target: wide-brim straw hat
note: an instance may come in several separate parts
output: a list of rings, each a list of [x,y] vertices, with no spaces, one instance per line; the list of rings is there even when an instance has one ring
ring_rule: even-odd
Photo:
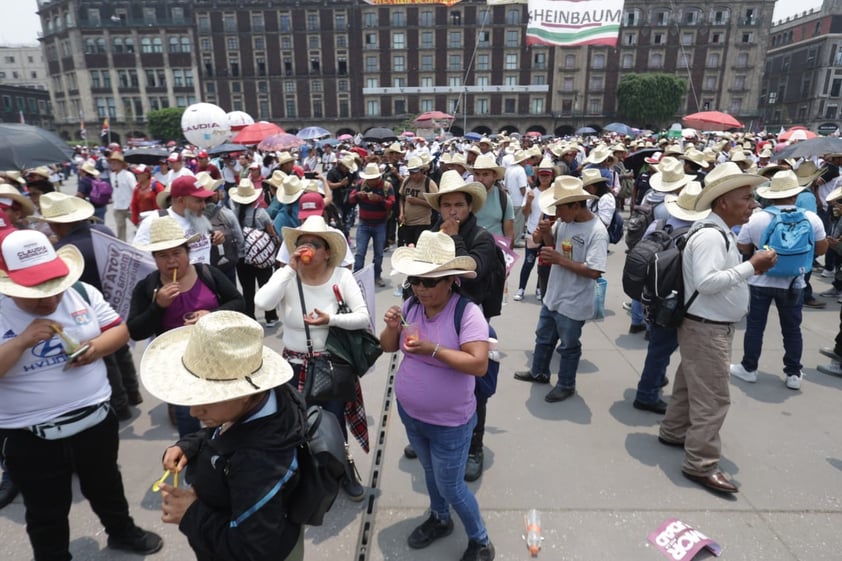
[[[47,298],[64,292],[80,279],[84,271],[85,263],[81,252],[73,245],[67,245],[55,250],[47,237],[37,230],[16,230],[3,237],[2,246],[15,254],[27,247],[39,250],[31,252],[36,257],[13,261],[7,251],[3,251],[4,261],[4,270],[0,270],[0,294],[11,297],[31,299]]]
[[[296,159],[290,152],[286,151],[282,151],[277,154],[277,165],[279,166],[289,162],[294,162]]]
[[[244,205],[249,205],[258,199],[262,193],[262,189],[256,188],[253,183],[249,178],[242,178],[237,187],[232,187],[229,191],[229,195],[230,199],[239,204]]]
[[[818,167],[814,162],[807,160],[802,162],[794,171],[798,179],[799,184],[809,186],[826,171],[826,166]]]
[[[797,175],[791,170],[783,170],[775,173],[768,184],[759,186],[757,190],[757,195],[765,199],[786,199],[796,196],[807,187],[799,183]]]
[[[518,164],[534,156],[533,155],[530,150],[520,150],[515,153],[512,161],[512,165]]]
[[[22,175],[20,171],[16,170],[7,170],[0,173],[0,175],[4,176],[10,180],[14,181],[21,185],[26,185],[26,179]]]
[[[41,216],[36,219],[38,220],[51,223],[73,223],[90,219],[94,214],[94,206],[90,203],[82,198],[58,192],[51,192],[42,195],[40,199],[40,208]]]
[[[747,186],[754,187],[768,180],[760,175],[744,173],[735,162],[725,162],[714,167],[705,178],[705,184],[701,194],[696,204],[696,211],[709,210],[713,201],[719,197],[739,188]]]
[[[350,173],[355,173],[358,169],[355,159],[352,155],[346,155],[339,159],[338,164],[342,164],[343,166],[347,168]]]
[[[363,170],[363,171],[359,173],[359,177],[364,180],[375,179],[379,179],[383,175],[378,164],[372,162],[367,164]]]
[[[826,202],[830,203],[835,201],[838,199],[842,198],[842,186],[840,186],[831,191],[826,197]]]
[[[681,156],[685,153],[680,146],[676,144],[670,144],[665,147],[664,151],[664,156]]]
[[[292,174],[285,177],[282,182],[280,187],[276,193],[276,197],[282,204],[293,204],[299,199],[304,189],[303,183],[297,175]]]
[[[406,246],[396,249],[391,258],[392,274],[403,274],[409,276],[435,278],[454,275],[469,278],[476,278],[476,262],[471,256],[457,256],[454,242],[451,236],[441,232],[424,231],[420,235],[414,248]]]
[[[118,151],[113,151],[107,158],[108,161],[117,161],[125,164],[125,160],[122,152]]]
[[[597,197],[587,192],[584,188],[581,180],[575,177],[563,175],[556,178],[551,187],[540,193],[539,198],[539,205],[543,213],[548,215],[555,216],[556,212],[555,207],[560,204],[566,204],[579,201],[597,199]]]
[[[52,174],[51,170],[46,166],[42,165],[28,170],[26,171],[26,175],[37,175],[47,180],[49,180]]]
[[[99,177],[100,173],[96,168],[94,163],[89,160],[83,163],[80,167],[81,170],[95,177]]]
[[[536,169],[536,173],[544,173],[549,172],[555,175],[556,169],[552,160],[548,158],[543,158],[539,164]]]
[[[672,192],[684,186],[695,178],[684,173],[684,167],[682,161],[670,156],[663,158],[657,166],[658,171],[652,174],[649,179],[650,187],[654,190],[660,192]]]
[[[211,191],[215,191],[224,184],[224,179],[215,179],[207,172],[203,171],[196,174],[195,178],[197,183],[203,188]]]
[[[330,228],[321,215],[314,215],[306,218],[298,228],[282,227],[282,238],[291,256],[296,250],[295,243],[301,235],[311,235],[319,237],[327,243],[330,249],[330,255],[327,262],[328,266],[335,267],[340,265],[347,251],[347,243],[345,237],[340,231]]]
[[[477,170],[491,170],[495,172],[497,179],[502,179],[506,173],[502,166],[498,166],[494,155],[490,153],[478,155],[473,164],[468,169],[473,173]]]
[[[200,238],[200,234],[195,234],[191,236],[187,236],[184,230],[172,216],[152,216],[149,231],[149,242],[146,244],[133,244],[140,250],[151,252],[161,251],[192,243]]]
[[[690,148],[683,154],[678,157],[682,159],[688,161],[701,167],[707,169],[710,165],[705,156],[702,152],[694,148]]]
[[[600,164],[609,158],[613,157],[613,153],[609,147],[605,145],[601,145],[592,149],[585,160],[586,163],[593,164]]]
[[[391,152],[403,155],[404,151],[401,149],[401,145],[397,142],[394,142],[388,146],[385,150],[384,153],[389,153]]]
[[[583,170],[581,175],[582,183],[583,187],[601,182],[607,185],[608,181],[597,168],[588,168]]]
[[[292,378],[292,367],[277,352],[263,345],[264,333],[259,323],[240,312],[221,310],[204,315],[193,325],[176,328],[159,335],[146,349],[140,363],[141,381],[148,392],[161,400],[174,405],[195,406],[222,402],[251,395],[280,386]]]
[[[35,209],[34,203],[29,198],[24,195],[15,187],[6,183],[0,183],[0,203],[7,203],[7,206],[11,206],[10,202],[17,202],[21,207],[21,212],[23,217],[29,216],[33,214]]]
[[[471,211],[475,213],[485,204],[487,193],[485,186],[481,183],[475,181],[467,184],[461,174],[455,170],[448,170],[442,174],[438,188],[438,192],[434,193],[424,193],[425,198],[432,208],[438,211],[440,208],[440,197],[446,194],[460,192],[468,193],[471,197]]]
[[[284,180],[287,176],[287,174],[279,170],[275,170],[270,177],[263,180],[264,182],[269,184],[277,189],[280,189],[282,185]]]
[[[659,164],[663,156],[663,152],[657,151],[648,156],[644,158],[644,162],[653,165]]]
[[[664,198],[665,207],[671,216],[685,221],[692,222],[705,218],[710,214],[710,209],[699,211],[695,211],[695,206],[699,196],[702,192],[702,187],[700,182],[696,181],[691,181],[684,187],[678,195],[671,193],[666,194]]]

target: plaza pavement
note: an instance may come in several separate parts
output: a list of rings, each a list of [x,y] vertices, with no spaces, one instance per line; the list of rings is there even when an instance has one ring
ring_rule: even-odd
[[[643,335],[628,335],[629,318],[623,310],[620,277],[624,255],[622,242],[609,257],[607,319],[585,325],[576,396],[562,403],[548,404],[542,399],[550,387],[513,381],[512,372],[529,366],[539,305],[534,296],[534,271],[524,301],[509,303],[493,321],[504,353],[497,395],[489,401],[484,476],[472,484],[500,561],[529,559],[522,535],[524,513],[532,507],[541,511],[544,542],[538,559],[588,561],[592,560],[655,561],[664,558],[646,539],[667,518],[677,517],[722,544],[724,560],[837,561],[842,557],[842,452],[839,434],[842,380],[816,372],[815,365],[826,361],[817,348],[831,344],[838,328],[839,304],[829,298],[826,310],[804,309],[804,380],[800,393],[785,388],[782,375],[782,351],[776,312],[771,311],[757,383],[731,382],[732,405],[722,433],[723,450],[722,467],[742,487],[736,497],[720,497],[681,477],[682,451],[657,443],[659,415],[633,410],[631,403],[646,349]],[[407,442],[391,392],[393,356],[384,354],[376,368],[363,379],[372,449],[366,456],[354,442],[350,447],[369,492],[364,503],[352,503],[341,493],[324,526],[307,528],[305,560],[362,561],[458,560],[468,543],[457,517],[455,533],[423,550],[409,550],[405,538],[426,516],[427,500],[420,465],[401,454]],[[176,437],[163,404],[147,395],[131,421],[122,424],[120,461],[129,505],[137,523],[164,536],[164,549],[149,560],[178,561],[195,558],[177,527],[160,523],[160,497],[149,489],[161,473],[160,454]],[[105,547],[107,537],[76,486],[71,516],[71,552],[76,560],[136,561],[138,556],[112,552]],[[0,512],[1,560],[31,560],[20,497]],[[394,282],[377,291],[375,317],[380,328],[384,309],[400,301],[392,295]],[[280,329],[267,330],[266,343],[280,351]],[[735,336],[733,361],[741,357],[743,325]],[[517,287],[518,262],[509,283],[510,296]],[[816,293],[830,286],[822,279],[813,279]],[[678,358],[676,354],[668,372],[672,379]],[[142,354],[142,344],[135,347],[136,362]],[[390,271],[387,253],[384,276]],[[697,559],[712,558],[704,552]]]

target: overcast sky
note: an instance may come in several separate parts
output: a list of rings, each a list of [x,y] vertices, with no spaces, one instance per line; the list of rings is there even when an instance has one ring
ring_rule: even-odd
[[[0,30],[0,45],[25,44],[37,44],[36,32],[41,29],[39,19],[36,14],[37,6],[36,0],[3,0],[2,15],[4,22]],[[823,0],[777,0],[774,16],[775,21],[811,8],[821,6]]]

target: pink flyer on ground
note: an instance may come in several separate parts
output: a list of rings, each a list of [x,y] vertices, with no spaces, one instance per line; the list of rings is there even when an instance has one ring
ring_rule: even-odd
[[[691,561],[701,549],[705,548],[718,558],[723,550],[720,545],[689,525],[675,518],[671,518],[662,523],[656,530],[648,535],[649,541],[669,559],[676,561]]]

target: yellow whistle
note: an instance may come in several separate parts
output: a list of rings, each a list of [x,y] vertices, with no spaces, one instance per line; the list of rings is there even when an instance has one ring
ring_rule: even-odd
[[[152,488],[153,492],[160,492],[160,485],[164,483],[171,473],[173,473],[173,487],[178,488],[178,473],[176,470],[174,473],[169,470],[165,470],[161,478],[153,483]]]

